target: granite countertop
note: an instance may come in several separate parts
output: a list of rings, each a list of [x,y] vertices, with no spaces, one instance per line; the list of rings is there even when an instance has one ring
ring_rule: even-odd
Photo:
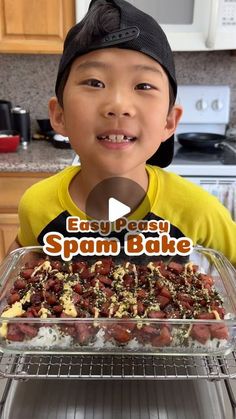
[[[21,145],[18,148],[16,152],[6,153],[0,153],[0,172],[57,172],[72,164],[71,163],[75,154],[73,150],[69,149],[59,149],[54,147],[49,141],[39,140],[32,140],[29,144],[27,149],[23,149]]]

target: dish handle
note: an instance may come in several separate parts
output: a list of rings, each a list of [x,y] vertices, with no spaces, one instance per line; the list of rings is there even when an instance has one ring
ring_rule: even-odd
[[[17,248],[18,252],[14,251],[13,251],[6,256],[3,260],[0,265],[0,284],[3,284],[5,279],[8,277],[10,270],[12,270],[12,267],[18,259],[19,257],[19,248],[18,250]]]
[[[233,266],[230,261],[226,258],[224,258],[224,262],[228,269],[232,274],[232,278],[235,284],[236,287],[236,267]]]

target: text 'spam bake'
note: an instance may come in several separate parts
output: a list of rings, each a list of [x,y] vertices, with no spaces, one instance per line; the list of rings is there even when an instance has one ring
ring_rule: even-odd
[[[87,221],[81,222],[76,221],[76,217],[69,217],[69,222],[67,219],[67,230],[69,233],[84,232],[97,232],[101,234],[99,227],[103,229],[103,235],[108,234],[107,232],[116,231],[121,232],[124,228],[127,232],[124,236],[124,252],[128,255],[132,256],[144,254],[151,256],[157,256],[162,255],[166,256],[183,255],[188,255],[191,253],[193,246],[192,240],[186,237],[181,237],[177,239],[169,235],[170,227],[169,222],[165,220],[157,221],[153,220],[149,221],[129,221],[123,218],[114,223],[112,231],[106,221]],[[118,238],[112,237],[107,238],[103,237],[84,237],[80,238],[74,237],[65,237],[61,234],[57,232],[49,232],[44,237],[44,245],[43,249],[45,253],[51,256],[59,256],[66,261],[78,255],[87,256],[114,256],[119,255],[121,248],[121,244]],[[156,232],[158,237],[145,237],[141,231],[141,226],[143,232]]]

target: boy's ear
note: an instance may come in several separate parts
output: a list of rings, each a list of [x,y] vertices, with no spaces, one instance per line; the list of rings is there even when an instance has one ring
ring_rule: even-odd
[[[64,113],[63,109],[59,103],[57,98],[56,97],[52,97],[49,101],[48,106],[50,120],[52,128],[58,133],[64,136],[67,136],[66,133],[64,117]]]
[[[182,116],[183,112],[183,108],[179,105],[174,105],[170,111],[167,117],[166,125],[165,130],[165,136],[163,140],[163,143],[166,139],[170,138],[175,131],[180,120]]]

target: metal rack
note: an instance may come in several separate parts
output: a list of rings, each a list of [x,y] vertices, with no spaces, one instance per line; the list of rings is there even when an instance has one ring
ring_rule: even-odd
[[[182,383],[187,380],[207,380],[216,385],[223,379],[232,409],[234,419],[236,416],[236,400],[232,389],[230,379],[236,379],[236,352],[233,352],[229,355],[224,357],[212,356],[194,357],[174,356],[162,357],[158,356],[126,355],[74,355],[54,354],[50,355],[30,354],[0,354],[0,378],[7,378],[4,392],[0,404],[0,417],[8,396],[13,380],[26,381],[33,378],[32,383],[36,379],[46,379],[53,383],[53,379],[73,380],[87,380],[87,383],[102,379],[109,380],[124,380],[126,383],[138,381],[142,383],[161,380],[181,380]]]
[[[171,356],[167,357],[118,355],[42,355],[38,354],[16,355],[12,355],[2,354],[0,358],[0,377],[4,378],[25,379],[39,379],[43,378],[52,379],[58,378],[69,379],[120,379],[124,380],[128,379],[143,380],[166,380],[176,379],[180,380],[193,379],[223,380],[236,378],[236,351],[225,357],[208,356],[204,357],[175,357]]]

